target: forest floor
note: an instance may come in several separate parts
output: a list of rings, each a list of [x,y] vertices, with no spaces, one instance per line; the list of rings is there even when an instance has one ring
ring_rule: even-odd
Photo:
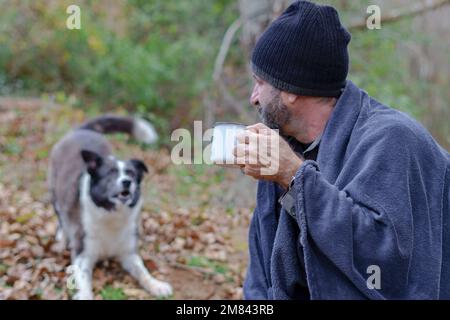
[[[122,135],[114,135],[108,138],[112,143],[118,156],[140,158],[144,160],[151,172],[143,182],[144,205],[141,220],[140,253],[147,267],[156,278],[171,282],[175,293],[168,299],[241,299],[243,278],[246,270],[248,257],[247,238],[248,226],[255,200],[255,182],[242,175],[239,171],[204,165],[178,166],[172,164],[168,148],[144,148]],[[70,299],[73,293],[68,287],[70,275],[67,271],[70,265],[69,252],[60,248],[55,239],[57,220],[50,203],[46,180],[49,153],[53,144],[67,131],[96,113],[39,99],[0,98],[0,299]],[[114,261],[106,261],[98,264],[93,275],[93,286],[96,299],[155,299],[147,293]]]

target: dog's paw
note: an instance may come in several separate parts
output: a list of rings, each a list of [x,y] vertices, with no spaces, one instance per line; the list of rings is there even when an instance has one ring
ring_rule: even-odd
[[[166,297],[172,295],[173,291],[171,286],[169,283],[153,279],[150,284],[149,283],[148,289],[152,295],[157,296],[161,296]]]
[[[93,300],[94,298],[93,293],[91,292],[84,292],[78,291],[73,297],[72,299],[75,300]]]

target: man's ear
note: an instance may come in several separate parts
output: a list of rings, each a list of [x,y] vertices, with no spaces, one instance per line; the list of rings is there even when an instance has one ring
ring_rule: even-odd
[[[146,173],[148,173],[148,169],[144,162],[138,159],[131,159],[130,162],[135,168],[138,172],[138,181],[140,182],[142,178],[142,176]]]
[[[88,173],[92,175],[93,175],[98,168],[103,164],[103,160],[101,156],[94,152],[87,150],[81,150],[81,155],[86,165]]]

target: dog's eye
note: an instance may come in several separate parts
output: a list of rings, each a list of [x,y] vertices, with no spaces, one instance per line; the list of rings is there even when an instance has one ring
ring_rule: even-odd
[[[135,176],[135,172],[131,170],[127,170],[125,171],[126,175],[128,175],[130,177],[134,178]]]
[[[109,170],[108,173],[109,174],[117,174],[118,173],[118,169],[117,168],[113,168]]]

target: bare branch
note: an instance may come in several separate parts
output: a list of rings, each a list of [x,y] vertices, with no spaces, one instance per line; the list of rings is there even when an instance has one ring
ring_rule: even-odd
[[[242,25],[242,19],[238,19],[233,22],[227,30],[224,36],[217,58],[216,58],[213,76],[214,81],[218,81],[220,78],[225,60],[235,34]]]

